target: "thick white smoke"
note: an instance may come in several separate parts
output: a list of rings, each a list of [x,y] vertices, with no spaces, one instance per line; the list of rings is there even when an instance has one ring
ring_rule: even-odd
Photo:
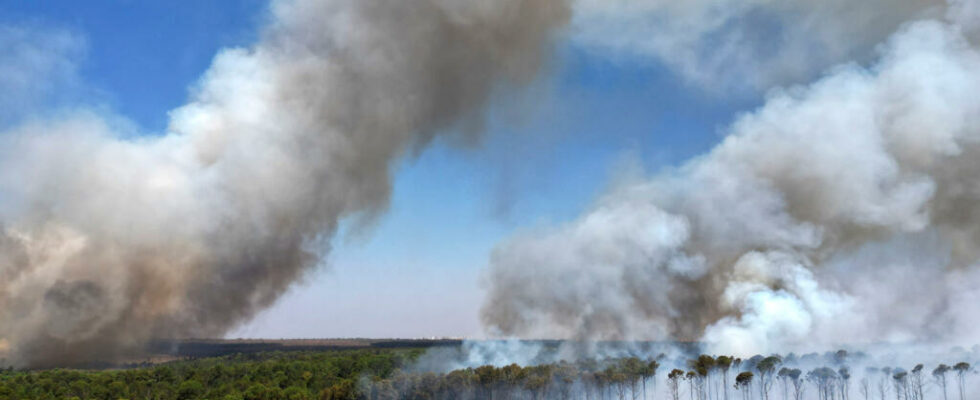
[[[100,359],[140,346],[149,338],[217,336],[267,306],[317,263],[342,217],[368,216],[384,208],[389,197],[391,168],[398,160],[418,150],[443,133],[473,134],[480,121],[480,109],[498,89],[522,85],[533,79],[545,61],[551,36],[570,16],[565,3],[551,0],[459,1],[354,1],[282,0],[271,4],[271,23],[254,47],[222,50],[193,93],[191,103],[172,111],[168,133],[154,137],[136,136],[116,119],[85,111],[66,112],[56,118],[35,119],[0,135],[0,338],[14,364],[32,366]]]
[[[840,65],[814,84],[772,91],[761,108],[739,118],[716,149],[679,167],[620,187],[601,197],[589,212],[566,225],[518,234],[495,249],[487,276],[489,295],[482,311],[484,322],[496,334],[594,339],[682,339],[706,341],[715,353],[753,354],[774,351],[805,351],[845,344],[891,341],[971,342],[980,335],[975,305],[980,298],[980,212],[980,161],[980,52],[968,41],[963,24],[922,20],[905,25],[880,48],[878,61],[868,68],[855,64]]]

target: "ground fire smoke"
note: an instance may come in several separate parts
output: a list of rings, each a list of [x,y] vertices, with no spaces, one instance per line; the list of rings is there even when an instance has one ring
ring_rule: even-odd
[[[498,89],[528,83],[542,67],[552,33],[570,17],[565,3],[550,0],[458,1],[341,1],[285,0],[272,3],[270,22],[256,46],[221,51],[197,87],[190,103],[173,111],[167,135],[136,138],[114,119],[79,110],[57,118],[23,124],[0,136],[0,340],[14,365],[43,366],[111,357],[114,352],[134,348],[150,338],[218,336],[269,304],[318,262],[341,217],[368,216],[384,208],[389,197],[391,168],[396,161],[428,144],[439,133],[473,134],[480,123],[480,109]]]
[[[614,187],[580,218],[563,225],[524,232],[498,245],[486,277],[490,292],[481,314],[490,331],[504,335],[590,339],[681,339],[706,341],[710,351],[747,355],[772,351],[797,351],[851,343],[923,341],[972,344],[980,334],[976,309],[980,294],[980,140],[980,53],[971,42],[969,26],[955,21],[977,21],[956,13],[971,7],[959,3],[945,18],[906,23],[878,49],[877,61],[867,68],[857,64],[840,65],[813,84],[770,92],[762,107],[737,119],[722,142],[710,152],[676,168]]]

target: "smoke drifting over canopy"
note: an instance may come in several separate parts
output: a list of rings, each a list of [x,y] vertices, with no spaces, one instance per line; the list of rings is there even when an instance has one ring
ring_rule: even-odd
[[[813,84],[772,91],[761,108],[740,117],[730,128],[728,136],[712,151],[672,170],[620,185],[599,199],[590,212],[565,225],[519,234],[496,248],[487,277],[490,293],[481,316],[498,334],[591,339],[682,339],[706,341],[714,352],[746,354],[882,341],[972,342],[979,336],[976,306],[980,298],[980,221],[976,212],[980,196],[980,54],[962,24],[932,20],[906,24],[879,49],[879,60],[868,68],[853,64],[841,65]]]
[[[739,118],[716,149],[675,169],[617,186],[582,217],[562,226],[519,234],[496,249],[487,276],[490,293],[481,315],[492,333],[511,336],[589,339],[701,339],[718,347],[713,352],[751,353],[844,342],[925,340],[956,342],[980,336],[974,305],[980,300],[980,181],[980,55],[974,42],[980,9],[976,1],[717,1],[408,0],[276,0],[259,44],[219,52],[186,105],[173,111],[166,135],[142,137],[116,118],[84,109],[26,122],[0,134],[0,346],[16,365],[40,366],[89,360],[135,349],[151,338],[219,336],[269,305],[320,261],[342,218],[370,218],[387,206],[394,163],[421,150],[439,135],[478,135],[482,109],[500,91],[530,83],[542,70],[556,32],[571,20],[575,42],[599,51],[614,50],[651,57],[700,87],[724,91],[744,85],[756,89],[808,79],[829,65],[852,59],[812,84],[773,91],[760,109]],[[49,45],[71,54],[76,44],[68,39]],[[49,63],[67,77],[75,74],[56,57]]]
[[[16,365],[37,366],[102,358],[140,345],[149,338],[218,336],[268,305],[317,263],[343,216],[369,216],[387,206],[391,168],[397,160],[422,148],[443,132],[476,133],[482,107],[498,89],[526,84],[541,70],[551,36],[570,16],[565,3],[549,0],[511,0],[487,2],[429,1],[340,1],[286,0],[271,4],[271,22],[256,46],[223,50],[198,85],[190,103],[171,112],[169,134],[157,137],[134,137],[111,119],[84,110],[56,119],[30,122],[0,136],[0,333]]]

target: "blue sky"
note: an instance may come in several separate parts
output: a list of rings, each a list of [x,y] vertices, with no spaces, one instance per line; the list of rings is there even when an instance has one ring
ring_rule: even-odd
[[[517,230],[569,220],[582,212],[624,166],[637,161],[650,173],[704,152],[720,139],[722,129],[741,110],[749,109],[760,100],[749,94],[726,99],[688,85],[678,76],[649,59],[611,58],[564,41],[557,46],[554,72],[516,100],[501,101],[489,110],[487,130],[479,147],[440,142],[398,167],[390,210],[365,229],[349,229],[335,239],[334,250],[326,262],[273,307],[229,336],[279,337],[424,336],[478,336],[479,276],[494,245]],[[32,1],[0,0],[0,24],[25,24],[66,31],[80,42],[75,72],[86,93],[70,101],[109,109],[128,118],[145,134],[158,134],[166,129],[168,111],[184,103],[190,88],[222,47],[247,45],[255,40],[263,19],[263,0],[182,2],[146,1]]]

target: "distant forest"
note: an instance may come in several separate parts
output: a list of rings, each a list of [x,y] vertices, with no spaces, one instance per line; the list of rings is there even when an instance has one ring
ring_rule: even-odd
[[[258,352],[170,362],[158,365],[106,370],[54,369],[28,371],[5,369],[0,372],[0,399],[142,399],[179,400],[202,399],[223,400],[386,399],[426,400],[459,399],[488,400],[526,399],[645,400],[852,400],[966,400],[977,394],[967,393],[976,370],[966,360],[937,365],[871,366],[866,355],[841,351],[822,354],[757,356],[746,359],[706,355],[672,358],[662,355],[646,359],[636,357],[551,363],[524,367],[514,364],[502,367],[486,366],[453,370],[445,373],[419,372],[413,366],[426,348],[372,348],[354,350]]]

